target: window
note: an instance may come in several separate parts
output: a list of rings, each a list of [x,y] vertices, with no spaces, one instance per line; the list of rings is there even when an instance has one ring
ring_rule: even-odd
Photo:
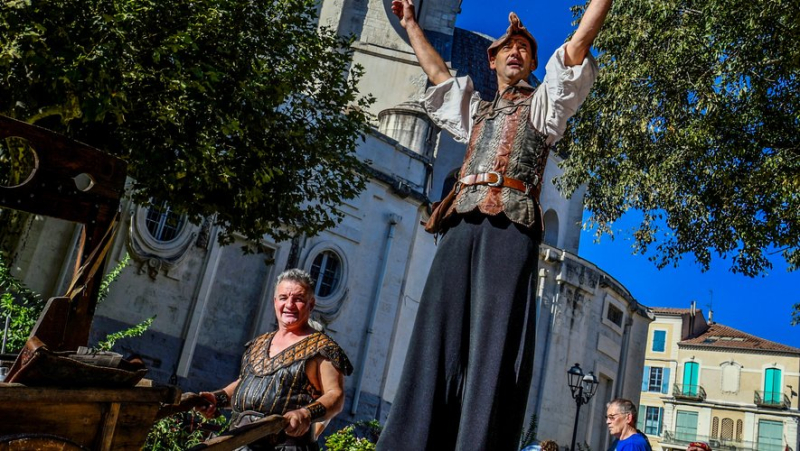
[[[711,438],[715,439],[719,438],[719,417],[713,417],[712,424],[712,429]]]
[[[310,272],[311,277],[316,281],[315,286],[315,295],[324,298],[329,296],[335,292],[338,287],[342,272],[342,268],[341,261],[336,253],[330,250],[326,250],[317,255],[312,264]]]
[[[148,231],[155,240],[162,242],[169,242],[175,239],[180,232],[184,224],[185,220],[184,215],[179,215],[172,211],[168,203],[165,201],[160,203],[155,203],[148,208],[145,219],[145,224]]]
[[[641,390],[644,392],[668,393],[670,368],[655,367],[645,366],[643,377]]]
[[[653,332],[652,352],[665,352],[666,336],[666,331],[662,330],[657,330]]]
[[[737,420],[736,425],[736,441],[738,442],[742,442],[743,438],[743,421],[741,420]]]
[[[697,432],[697,422],[698,414],[695,412],[682,411],[678,410],[676,418],[676,426],[675,435],[678,440],[690,442],[696,440]]]
[[[619,308],[614,305],[609,303],[608,306],[607,319],[617,325],[621,327],[623,319],[623,312]]]
[[[686,362],[684,366],[683,381],[683,386],[682,393],[686,395],[697,396],[699,391],[698,381],[699,363],[695,362]]]
[[[648,391],[651,392],[660,392],[662,383],[663,368],[656,367],[652,367],[650,370],[649,384]]]
[[[722,418],[722,426],[720,435],[720,439],[725,440],[733,440],[734,427],[734,423],[732,419],[728,418]]]
[[[758,424],[758,451],[779,451],[783,450],[782,444],[783,428],[782,422],[764,420],[760,420]]]
[[[777,368],[767,368],[765,371],[764,398],[764,403],[775,404],[780,404],[782,392],[781,389],[781,370]]]
[[[559,225],[559,221],[558,214],[554,210],[550,209],[543,216],[545,232],[543,240],[544,243],[554,247],[558,247]]]
[[[644,432],[648,435],[660,436],[661,434],[663,412],[663,408],[648,406],[647,405],[645,413],[645,423]]]

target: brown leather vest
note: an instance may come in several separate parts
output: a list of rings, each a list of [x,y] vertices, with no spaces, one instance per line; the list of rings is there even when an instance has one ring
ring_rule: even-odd
[[[529,194],[512,188],[481,185],[464,186],[459,189],[453,208],[459,213],[467,213],[477,209],[487,215],[505,214],[512,222],[531,228],[539,221],[539,231],[542,227],[539,194],[550,147],[546,142],[546,135],[533,128],[529,120],[534,89],[522,80],[518,84],[498,94],[493,102],[481,101],[474,122],[464,162],[461,169],[459,179],[471,174],[493,172],[523,181],[531,187]]]

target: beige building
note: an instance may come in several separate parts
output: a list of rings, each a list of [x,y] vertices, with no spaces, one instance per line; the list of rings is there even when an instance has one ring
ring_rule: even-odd
[[[771,451],[797,450],[799,445],[798,426],[799,419],[797,390],[800,385],[800,349],[769,341],[723,325],[705,319],[703,312],[693,307],[689,309],[653,308],[656,320],[650,325],[642,381],[638,427],[647,434],[655,450],[685,450],[689,442],[697,440],[710,443],[714,450],[748,450]]]

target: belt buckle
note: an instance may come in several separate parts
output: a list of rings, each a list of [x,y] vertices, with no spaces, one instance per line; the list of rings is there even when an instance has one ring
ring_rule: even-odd
[[[490,175],[494,174],[497,178],[496,182],[491,182],[487,183],[488,186],[495,187],[502,187],[504,183],[504,177],[498,172],[494,171],[490,171],[486,173]]]

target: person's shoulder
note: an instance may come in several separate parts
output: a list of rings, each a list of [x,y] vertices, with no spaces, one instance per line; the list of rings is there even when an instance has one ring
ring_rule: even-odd
[[[258,343],[262,343],[269,340],[274,336],[276,332],[272,331],[259,336],[247,342],[244,346],[245,348],[249,348],[253,345]]]
[[[328,360],[339,370],[343,372],[346,375],[350,375],[353,371],[353,367],[344,350],[334,339],[322,331],[314,333],[311,338],[315,340],[319,355]]]
[[[616,448],[617,451],[651,451],[647,437],[640,433],[636,433],[623,440],[619,440],[617,443]]]
[[[633,451],[651,451],[648,439],[642,432],[638,432],[631,437],[631,447],[627,448]]]

